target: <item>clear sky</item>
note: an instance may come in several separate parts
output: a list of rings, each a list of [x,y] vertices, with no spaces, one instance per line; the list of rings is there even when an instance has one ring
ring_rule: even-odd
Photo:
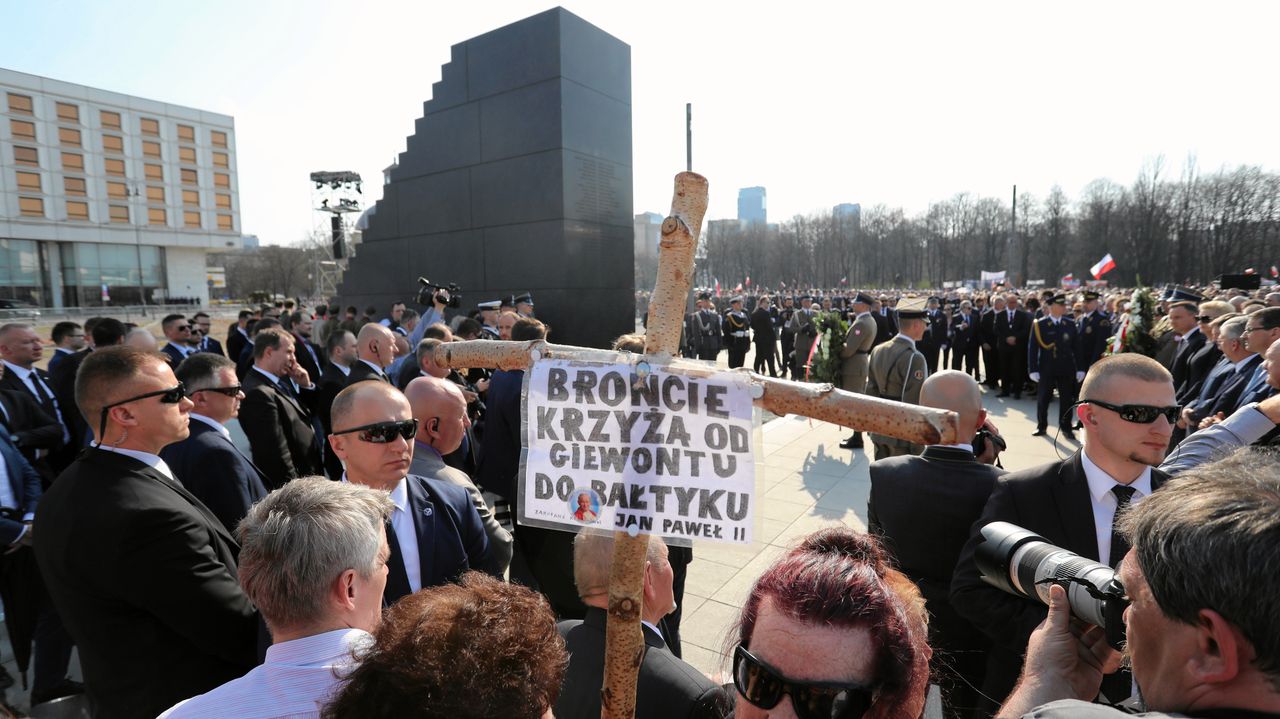
[[[564,6],[632,47],[635,211],[668,211],[673,174],[685,168],[684,106],[694,102],[694,169],[709,177],[712,192],[709,219],[735,216],[738,187],[765,185],[771,222],[845,202],[902,206],[913,213],[961,191],[1007,198],[1012,184],[1042,197],[1055,182],[1074,198],[1088,181],[1105,176],[1128,185],[1145,162],[1162,155],[1174,177],[1190,152],[1205,170],[1245,163],[1280,170],[1280,99],[1275,31],[1280,25],[1280,2],[901,2],[754,2],[572,0]],[[0,3],[0,66],[235,116],[243,229],[270,244],[294,243],[316,224],[307,177],[312,170],[352,169],[363,174],[377,199],[382,170],[403,148],[453,44],[553,6],[544,1],[500,0],[432,2],[249,0],[127,2],[118,0],[6,0]]]

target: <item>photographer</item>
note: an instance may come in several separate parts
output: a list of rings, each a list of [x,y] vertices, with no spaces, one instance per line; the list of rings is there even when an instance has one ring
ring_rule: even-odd
[[[1128,655],[1147,716],[1165,716],[1165,712],[1195,717],[1263,717],[1280,715],[1280,570],[1280,456],[1250,447],[1219,461],[1190,470],[1158,490],[1124,517],[1121,528],[1133,547],[1121,565],[1120,576],[1131,604],[1125,613]],[[1048,618],[1032,633],[1023,674],[1016,689],[999,713],[999,717],[1115,717],[1125,711],[1081,702],[1097,693],[1103,672],[1119,664],[1119,656],[1104,643],[1100,628],[1075,626],[1062,588],[1053,587]]]
[[[438,286],[423,278],[419,278],[420,287],[416,299],[417,303],[424,307],[416,327],[409,335],[407,345],[411,348],[416,348],[424,336],[426,329],[432,325],[438,323],[447,324],[445,310],[450,307],[458,308],[461,298],[461,289],[455,284],[451,284],[447,287]],[[428,300],[431,305],[427,308]]]

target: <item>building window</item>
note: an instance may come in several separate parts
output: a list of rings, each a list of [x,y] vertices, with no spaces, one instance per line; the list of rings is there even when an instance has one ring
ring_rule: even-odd
[[[57,116],[59,120],[64,122],[79,123],[79,109],[77,105],[69,103],[58,102],[56,105]]]
[[[127,205],[110,205],[109,210],[110,222],[128,224],[129,222],[129,211]]]
[[[166,210],[162,208],[148,208],[148,224],[153,225],[165,225],[167,221],[166,214]]]
[[[159,136],[159,125],[158,120],[150,118],[140,118],[140,128],[142,134],[152,136]]]
[[[127,199],[128,195],[128,190],[126,184],[121,182],[111,182],[107,182],[107,193],[109,198],[114,199]]]
[[[165,192],[163,187],[155,186],[148,186],[146,189],[147,198],[148,202],[152,203],[165,204]]]
[[[119,154],[123,154],[124,149],[122,137],[113,135],[103,135],[102,141],[104,151]]]
[[[217,220],[218,229],[225,231],[233,231],[233,219],[231,215],[225,215],[219,214]]]
[[[42,198],[24,197],[19,197],[19,203],[20,215],[30,217],[44,217],[44,207]]]
[[[220,131],[211,131],[211,144],[216,147],[223,148],[228,148],[227,140],[228,141],[227,133]]]
[[[41,192],[41,179],[39,173],[25,172],[19,171],[16,174],[18,188],[20,192],[32,192],[37,193]]]
[[[67,216],[69,220],[76,220],[89,221],[89,210],[88,203],[80,201],[66,201]]]
[[[223,189],[230,189],[230,175],[223,173],[215,173],[215,187]]]
[[[184,227],[189,228],[201,228],[201,213],[197,211],[184,211],[183,215],[184,219]]]
[[[65,128],[59,128],[58,132],[60,144],[64,146],[78,147],[82,147],[81,134],[79,129]]]
[[[191,206],[198,207],[200,204],[198,191],[192,190],[182,190],[183,206]]]
[[[66,195],[71,196],[78,196],[83,197],[87,196],[87,187],[85,178],[75,177],[64,177],[64,190]]]
[[[196,170],[184,168],[180,170],[181,179],[181,183],[185,185],[198,185],[198,174]]]
[[[216,208],[222,210],[232,210],[232,205],[231,196],[227,194],[216,194]]]
[[[106,129],[122,130],[121,115],[117,112],[102,110],[100,113],[100,119],[102,127]]]
[[[213,161],[215,166],[221,168],[229,168],[229,155],[224,152],[213,152]]]
[[[36,141],[36,132],[34,123],[26,121],[11,119],[10,122],[12,138],[16,140],[24,140]]]
[[[85,168],[83,154],[68,152],[63,152],[61,155],[62,168],[67,171],[83,172]]]
[[[143,155],[148,158],[157,159],[161,159],[161,147],[160,143],[151,141],[143,141]]]
[[[111,176],[126,177],[124,160],[118,159],[114,159],[108,158],[104,160],[104,169],[106,174]]]
[[[13,150],[14,160],[15,164],[35,167],[39,167],[37,148],[18,146],[14,145]]]
[[[179,162],[186,164],[196,164],[196,149],[192,147],[179,146]]]
[[[31,97],[14,93],[7,93],[8,105],[9,112],[16,114],[33,115],[33,102]]]
[[[163,166],[159,164],[147,163],[144,166],[144,175],[147,180],[158,181],[163,181],[164,177]]]
[[[193,127],[179,124],[177,128],[178,137],[180,141],[195,143],[195,132]]]

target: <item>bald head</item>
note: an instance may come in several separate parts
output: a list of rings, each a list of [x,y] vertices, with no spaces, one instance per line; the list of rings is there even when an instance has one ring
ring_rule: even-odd
[[[974,434],[986,420],[986,413],[982,406],[980,390],[976,381],[964,372],[953,370],[944,370],[928,377],[922,385],[919,400],[921,406],[954,411],[959,417],[957,443],[970,443]]]
[[[363,408],[380,407],[404,402],[404,395],[388,382],[371,381],[358,381],[343,389],[335,398],[331,407],[331,426],[335,428],[345,428],[362,425],[368,422],[357,422],[351,419]],[[383,421],[381,418],[373,421]]]
[[[410,382],[405,391],[414,418],[419,420],[417,440],[434,448],[443,455],[456,451],[461,444],[470,423],[467,413],[467,401],[458,385],[448,380],[434,377],[419,377]]]
[[[367,323],[361,328],[357,337],[357,352],[358,358],[384,368],[390,365],[395,359],[394,347],[395,343],[395,336],[390,329],[377,323]]]

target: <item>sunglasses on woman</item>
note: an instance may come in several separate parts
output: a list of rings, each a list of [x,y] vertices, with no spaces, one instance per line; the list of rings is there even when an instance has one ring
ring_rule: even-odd
[[[1179,415],[1179,406],[1167,406],[1163,407],[1137,404],[1116,405],[1098,400],[1083,400],[1077,404],[1093,404],[1115,412],[1119,415],[1121,419],[1132,423],[1147,424],[1153,423],[1162,415],[1172,424],[1176,423]]]
[[[188,395],[184,384],[180,381],[175,387],[163,390],[154,391],[136,396],[104,406],[101,411],[99,432],[97,436],[99,441],[105,436],[105,430],[109,409],[143,399],[158,397],[160,402],[166,404],[177,404]]]
[[[362,441],[370,443],[391,443],[397,436],[407,441],[413,440],[417,432],[418,424],[417,418],[408,420],[381,422],[333,432],[334,435],[358,433],[357,437]]]
[[[744,700],[756,707],[766,710],[772,709],[781,701],[784,694],[789,696],[798,719],[857,719],[865,714],[875,700],[875,689],[864,685],[824,682],[805,682],[789,679],[751,654],[741,644],[735,650],[733,665],[733,678],[735,687]]]

